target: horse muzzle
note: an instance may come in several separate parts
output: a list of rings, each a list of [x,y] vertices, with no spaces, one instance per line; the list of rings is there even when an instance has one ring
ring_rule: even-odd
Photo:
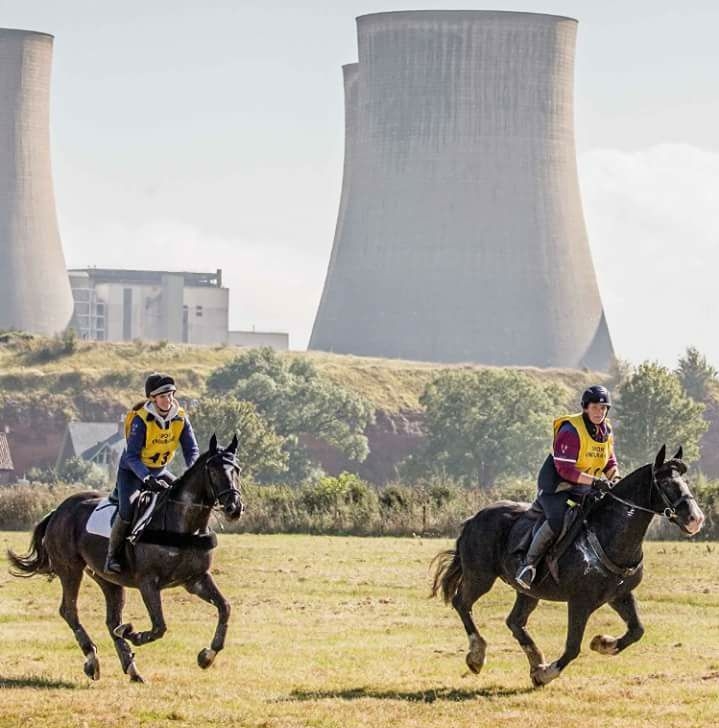
[[[236,520],[240,518],[244,512],[245,508],[241,500],[238,498],[227,503],[223,508],[224,513],[228,520]]]
[[[695,503],[691,503],[687,517],[676,517],[676,521],[682,531],[691,536],[697,535],[702,528],[705,521],[705,517],[702,511]]]

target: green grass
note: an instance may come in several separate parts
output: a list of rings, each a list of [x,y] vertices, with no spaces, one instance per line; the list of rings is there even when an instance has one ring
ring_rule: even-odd
[[[196,653],[208,643],[216,622],[213,608],[179,590],[164,593],[169,632],[161,641],[136,650],[138,667],[149,684],[133,686],[122,673],[105,629],[100,591],[93,583],[84,584],[80,598],[81,619],[98,646],[102,667],[102,680],[89,684],[82,672],[82,657],[70,632],[57,613],[60,589],[57,581],[13,579],[0,565],[0,726],[252,726],[257,728],[387,726],[432,728],[498,726],[610,727],[713,726],[719,722],[719,546],[705,543],[648,543],[646,577],[637,592],[647,632],[643,640],[615,658],[590,653],[588,641],[596,633],[620,634],[621,620],[605,606],[591,618],[582,655],[550,687],[531,690],[526,659],[503,623],[512,603],[512,591],[501,583],[478,603],[474,614],[489,645],[488,663],[481,676],[469,675],[463,661],[467,642],[457,616],[438,600],[428,600],[428,565],[435,552],[450,545],[448,540],[232,535],[221,537],[214,564],[215,578],[234,608],[226,649],[207,672],[195,666]],[[564,604],[542,604],[532,617],[529,628],[549,658],[556,658],[562,650],[566,618]],[[149,622],[136,592],[130,594],[124,616],[143,629]],[[0,533],[2,545],[24,550],[29,534]]]

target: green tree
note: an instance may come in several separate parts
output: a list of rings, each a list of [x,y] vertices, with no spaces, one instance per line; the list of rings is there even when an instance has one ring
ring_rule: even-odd
[[[227,394],[254,404],[261,415],[284,440],[284,447],[289,459],[288,477],[293,480],[302,480],[313,466],[303,442],[308,438],[321,440],[337,448],[346,456],[361,463],[369,451],[364,429],[373,421],[373,408],[368,401],[323,377],[308,360],[283,358],[269,348],[247,350],[227,364],[214,371],[207,380],[208,391],[215,396]]]
[[[660,446],[666,443],[671,452],[678,445],[683,446],[685,460],[694,462],[699,456],[699,441],[709,425],[703,418],[704,405],[695,401],[687,395],[678,376],[665,367],[655,362],[645,362],[638,367],[634,374],[620,386],[616,416],[617,438],[617,454],[623,468],[635,468],[653,460]]]
[[[109,479],[107,470],[93,462],[84,459],[78,456],[74,456],[64,461],[57,470],[57,477],[59,481],[69,483],[80,483],[95,488],[103,488],[107,487]]]
[[[227,446],[235,433],[238,437],[237,460],[245,476],[254,476],[257,472],[269,475],[284,472],[287,468],[287,456],[283,449],[284,441],[258,413],[252,403],[239,400],[231,396],[202,398],[191,409],[192,424],[201,450],[206,450],[212,434],[216,434],[221,446]]]
[[[553,420],[560,412],[566,393],[553,384],[542,384],[524,373],[508,369],[487,369],[478,371],[450,371],[443,373],[429,385],[419,401],[426,409],[427,445],[420,458],[429,471],[442,472],[467,482],[478,482],[483,487],[492,487],[499,476],[534,476],[550,446]]]
[[[678,365],[675,371],[686,393],[696,401],[704,402],[710,397],[712,385],[717,382],[717,370],[709,364],[705,356],[701,354],[695,347],[688,347],[684,356],[679,359]]]

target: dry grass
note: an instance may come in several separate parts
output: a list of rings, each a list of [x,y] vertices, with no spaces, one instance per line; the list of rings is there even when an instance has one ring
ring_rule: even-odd
[[[162,342],[102,343],[78,343],[75,352],[65,353],[56,340],[33,337],[28,339],[13,339],[0,345],[0,403],[22,391],[47,404],[49,396],[51,407],[78,416],[78,398],[106,398],[127,407],[137,400],[146,374],[160,367],[172,371],[180,385],[182,395],[189,399],[202,395],[207,375],[236,356],[239,348],[227,346],[194,346]],[[449,368],[481,368],[475,365],[447,365],[331,354],[319,352],[290,352],[284,356],[308,358],[333,381],[365,397],[379,409],[389,412],[419,409],[419,396],[426,386],[441,370]],[[529,368],[521,370],[538,379],[563,384],[573,395],[596,378],[596,374],[573,370]]]
[[[82,658],[69,630],[56,613],[60,587],[56,582],[12,580],[3,564],[0,580],[0,726],[252,726],[256,728],[386,726],[429,728],[499,726],[615,727],[714,726],[719,720],[719,550],[712,544],[648,544],[647,577],[638,591],[647,632],[643,640],[615,659],[588,652],[588,638],[597,632],[618,634],[621,622],[606,606],[591,618],[583,655],[554,683],[541,691],[531,690],[526,659],[503,624],[512,600],[510,589],[500,584],[474,610],[481,630],[490,643],[488,664],[481,676],[468,675],[464,664],[465,638],[456,614],[436,600],[427,600],[428,564],[435,552],[450,544],[444,540],[235,535],[222,537],[215,561],[216,580],[235,606],[227,647],[210,670],[202,672],[194,664],[196,652],[207,643],[214,626],[214,609],[181,591],[167,592],[165,602],[169,632],[162,641],[137,650],[137,662],[149,684],[132,686],[122,674],[104,626],[100,592],[94,584],[84,584],[80,601],[82,619],[100,649],[103,679],[91,685],[82,675]],[[529,627],[549,657],[555,658],[561,650],[565,625],[565,605],[544,604],[534,614]],[[125,616],[144,628],[148,621],[136,593],[131,594]],[[29,536],[14,533],[1,536],[5,546],[24,549]]]

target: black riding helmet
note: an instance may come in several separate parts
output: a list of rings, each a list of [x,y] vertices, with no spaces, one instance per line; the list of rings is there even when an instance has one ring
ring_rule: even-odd
[[[601,385],[592,385],[582,393],[581,404],[583,410],[591,403],[596,403],[606,405],[609,409],[611,406],[611,398],[609,390],[605,387]]]
[[[148,376],[145,383],[145,393],[147,397],[155,396],[161,394],[169,392],[176,392],[175,380],[169,375],[155,372]]]

